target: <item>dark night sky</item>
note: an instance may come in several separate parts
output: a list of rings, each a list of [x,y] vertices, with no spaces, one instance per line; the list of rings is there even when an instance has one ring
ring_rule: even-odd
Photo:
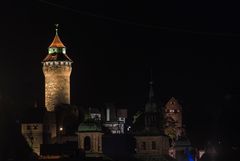
[[[42,105],[43,99],[43,75],[41,69],[41,60],[47,55],[47,48],[54,36],[54,23],[60,23],[60,36],[64,44],[68,47],[67,52],[74,62],[71,87],[73,104],[87,105],[91,104],[100,105],[105,102],[114,102],[128,105],[130,109],[135,110],[145,104],[148,92],[149,70],[152,66],[156,97],[160,103],[165,103],[171,96],[175,96],[183,106],[185,121],[190,133],[204,136],[205,130],[208,136],[219,134],[230,138],[238,135],[237,112],[239,107],[240,89],[240,74],[239,52],[240,36],[239,11],[236,4],[228,4],[209,2],[190,3],[181,1],[177,2],[129,2],[119,1],[115,2],[99,1],[83,1],[73,2],[60,0],[56,1],[31,0],[33,1],[15,1],[3,2],[1,6],[0,47],[1,51],[0,67],[1,79],[0,88],[1,100],[9,100],[15,104],[19,105],[18,110],[24,106],[33,105],[36,100]]]

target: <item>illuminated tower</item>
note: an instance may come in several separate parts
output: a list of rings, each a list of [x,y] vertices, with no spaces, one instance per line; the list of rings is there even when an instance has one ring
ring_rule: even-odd
[[[176,122],[175,125],[176,127],[181,128],[182,126],[182,107],[174,97],[173,97],[166,103],[165,108],[165,117],[170,117]]]
[[[48,54],[42,62],[43,64],[43,71],[45,78],[45,106],[48,112],[49,111],[54,111],[56,106],[60,104],[70,104],[70,78],[72,67],[71,68],[72,60],[67,56],[66,52],[66,48],[61,41],[58,35],[58,25],[56,25],[56,33],[52,43],[51,44],[48,49]]]
[[[173,97],[166,103],[165,107],[164,112],[165,110],[165,132],[166,130],[167,129],[171,129],[173,130],[175,134],[174,134],[177,139],[180,135],[181,137],[183,132],[182,123],[182,107],[174,97]]]

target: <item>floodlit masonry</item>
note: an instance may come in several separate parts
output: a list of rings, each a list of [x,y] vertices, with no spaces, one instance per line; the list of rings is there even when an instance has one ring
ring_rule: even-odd
[[[66,52],[66,48],[61,41],[58,35],[58,30],[56,27],[56,34],[53,41],[49,47],[48,50],[48,54],[42,62],[43,66],[43,71],[45,78],[45,106],[48,112],[49,111],[54,111],[56,106],[60,104],[70,104],[70,77],[72,69],[72,60],[67,56]]]

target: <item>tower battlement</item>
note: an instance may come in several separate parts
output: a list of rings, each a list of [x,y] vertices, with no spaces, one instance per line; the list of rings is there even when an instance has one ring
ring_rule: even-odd
[[[43,70],[45,77],[48,76],[52,77],[57,76],[68,76],[70,77],[72,69],[71,64],[70,62],[63,62],[65,61],[59,62],[56,61],[52,62],[47,62],[43,63]]]

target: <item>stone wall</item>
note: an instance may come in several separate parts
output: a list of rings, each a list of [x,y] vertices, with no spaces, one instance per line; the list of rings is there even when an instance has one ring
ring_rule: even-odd
[[[159,155],[168,154],[169,145],[169,141],[168,137],[164,136],[135,136],[136,142],[136,153],[139,154],[146,154],[150,155],[159,154]],[[153,141],[155,145],[153,148]]]
[[[24,124],[21,124],[21,132],[24,137],[29,145],[33,150],[36,154],[40,155],[40,146],[43,142],[43,124],[37,123],[28,123]]]
[[[51,62],[51,65],[49,62],[45,62],[43,66],[43,70],[45,78],[45,105],[48,111],[54,111],[55,106],[62,103],[65,104],[70,104],[70,76],[72,68],[70,63],[64,64],[67,62]]]
[[[103,133],[99,132],[79,132],[78,135],[78,145],[79,149],[83,149],[84,151],[84,141],[85,137],[89,137],[90,139],[90,141],[91,147],[89,151],[86,151],[86,153],[102,153],[102,137]]]

